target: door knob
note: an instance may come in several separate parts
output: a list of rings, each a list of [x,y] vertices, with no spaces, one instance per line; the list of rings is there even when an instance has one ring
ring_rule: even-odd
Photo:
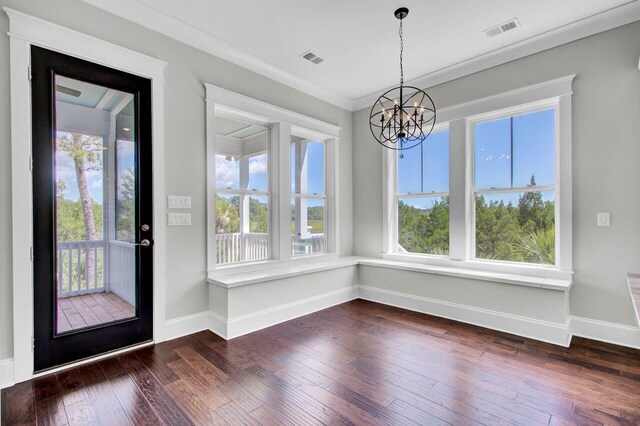
[[[146,239],[142,239],[140,243],[136,243],[133,245],[147,247],[151,245],[151,244],[150,240]]]

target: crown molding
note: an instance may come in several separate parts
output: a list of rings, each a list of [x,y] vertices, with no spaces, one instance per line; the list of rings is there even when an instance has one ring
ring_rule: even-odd
[[[423,88],[428,88],[503,64],[596,34],[640,20],[640,2],[633,0],[628,3],[588,17],[544,33],[510,45],[469,59],[409,81],[407,85]],[[388,87],[377,92],[354,100],[354,111],[370,107]]]
[[[177,40],[198,49],[216,56],[334,105],[350,111],[356,111],[371,106],[375,101],[387,88],[356,99],[351,99],[286,70],[223,41],[202,30],[163,13],[136,0],[81,0],[86,3]],[[480,55],[422,76],[406,83],[413,86],[426,88],[441,84],[577,40],[640,20],[640,2],[632,0],[625,4],[574,22],[558,28],[496,50]]]
[[[286,85],[290,87],[349,111],[353,111],[353,100],[259,58],[220,39],[200,29],[168,15],[156,9],[134,0],[81,0],[86,3],[191,46]]]

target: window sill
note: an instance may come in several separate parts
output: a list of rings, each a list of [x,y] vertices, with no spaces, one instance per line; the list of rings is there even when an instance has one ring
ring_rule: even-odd
[[[572,284],[572,274],[552,268],[521,265],[511,265],[472,261],[455,261],[447,258],[427,256],[421,256],[398,254],[385,254],[382,259],[360,259],[359,264],[406,270],[441,275],[518,285],[563,291],[568,291]]]
[[[323,255],[314,255],[295,258],[289,261],[279,261],[275,260],[262,262],[258,264],[246,265],[245,266],[251,266],[250,270],[241,266],[225,268],[213,272],[209,272],[207,279],[208,283],[225,288],[231,288],[260,283],[285,278],[357,265],[357,257],[339,257],[335,254],[325,254]]]
[[[571,279],[546,278],[490,271],[483,271],[460,267],[452,267],[429,265],[412,262],[403,262],[391,260],[368,258],[351,256],[347,257],[335,257],[330,260],[303,263],[274,261],[252,266],[262,266],[260,270],[246,271],[235,271],[223,274],[218,272],[210,273],[207,279],[208,283],[225,288],[233,288],[318,272],[360,265],[393,269],[436,275],[440,275],[516,285],[559,291],[568,291],[571,287],[572,283]]]

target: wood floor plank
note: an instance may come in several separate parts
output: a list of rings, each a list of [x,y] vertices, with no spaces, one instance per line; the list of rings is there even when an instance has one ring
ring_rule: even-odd
[[[121,406],[127,415],[132,424],[142,426],[147,425],[154,426],[163,424],[148,400],[144,396],[127,373],[109,378],[109,382]]]
[[[1,390],[1,397],[0,406],[1,404],[0,419],[3,425],[36,425],[36,413],[35,402],[36,398],[32,381],[26,381],[5,389]]]
[[[413,424],[444,425],[633,425],[640,424],[640,351],[575,337],[569,349],[432,316],[357,300],[308,315],[227,342],[207,330],[16,385],[2,391],[2,424],[132,424],[137,425],[226,424],[298,425],[305,424],[408,425]],[[126,315],[125,307],[111,295],[95,294],[80,297],[84,307],[102,321],[108,315]],[[73,300],[65,299],[58,306],[73,329],[86,324]]]

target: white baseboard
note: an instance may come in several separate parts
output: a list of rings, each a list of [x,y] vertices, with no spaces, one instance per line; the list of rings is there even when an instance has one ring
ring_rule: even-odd
[[[178,318],[166,321],[165,324],[165,328],[164,332],[166,340],[170,340],[174,339],[208,329],[210,328],[210,317],[212,313],[208,311],[193,314]]]
[[[358,298],[358,286],[352,286],[347,288],[331,292],[268,309],[239,317],[229,319],[227,322],[227,338],[231,339],[287,321]]]
[[[571,316],[570,321],[570,329],[571,335],[633,348],[640,349],[640,328],[632,326],[618,324],[590,319],[581,317]]]
[[[360,285],[359,290],[359,298],[370,301],[432,315],[483,327],[567,347],[570,341],[568,325],[548,322],[454,303],[408,294]]]
[[[15,384],[14,379],[14,365],[13,358],[8,358],[10,359],[0,360],[0,390],[14,385]]]
[[[210,311],[203,312],[167,321],[165,327],[166,340],[170,340],[205,330],[209,330],[227,340],[253,332],[339,304],[356,299],[358,295],[358,286],[352,286],[347,288],[327,293],[260,311],[228,320]]]
[[[227,325],[227,320],[221,316],[216,314],[212,312],[208,312],[209,316],[208,317],[208,329],[219,336],[226,340],[229,340],[228,336]]]

